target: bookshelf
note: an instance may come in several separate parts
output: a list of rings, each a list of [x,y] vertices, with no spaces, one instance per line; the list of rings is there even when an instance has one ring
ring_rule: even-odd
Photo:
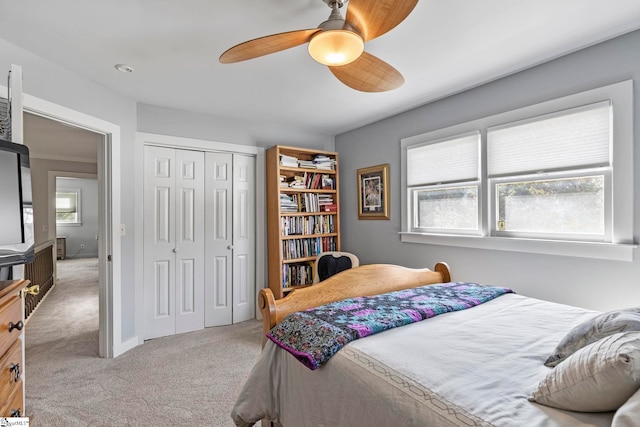
[[[340,250],[339,196],[338,185],[338,153],[325,151],[278,145],[270,148],[266,151],[267,197],[268,276],[270,287],[276,299],[280,299],[293,290],[312,285],[316,258],[321,251]]]

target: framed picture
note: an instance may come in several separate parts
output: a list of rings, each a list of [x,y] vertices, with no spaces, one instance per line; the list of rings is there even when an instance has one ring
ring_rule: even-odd
[[[380,165],[364,168],[357,170],[358,200],[358,219],[370,219],[389,220],[389,164]]]

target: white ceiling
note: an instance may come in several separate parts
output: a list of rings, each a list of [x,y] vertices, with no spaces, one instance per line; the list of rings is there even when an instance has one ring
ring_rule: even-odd
[[[23,138],[30,151],[30,157],[51,160],[80,162],[97,164],[97,150],[104,136],[100,134],[76,127],[67,125],[53,120],[29,113],[24,113],[24,133]]]
[[[255,123],[296,128],[308,132],[335,135],[503,76],[621,34],[640,28],[640,0],[421,0],[408,18],[392,31],[366,44],[365,49],[392,65],[404,75],[406,81],[403,87],[387,93],[362,93],[344,86],[324,67],[312,60],[303,46],[241,63],[223,65],[218,62],[219,55],[233,45],[252,38],[292,30],[314,28],[328,17],[330,10],[322,0],[186,0],[180,1],[158,0],[0,0],[0,37],[138,102],[203,113]],[[118,62],[134,67],[135,73],[125,74],[113,69]]]

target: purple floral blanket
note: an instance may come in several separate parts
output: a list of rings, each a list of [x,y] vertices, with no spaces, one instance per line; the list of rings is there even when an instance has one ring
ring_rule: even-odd
[[[290,353],[310,369],[315,370],[329,360],[338,350],[351,341],[389,329],[420,321],[443,313],[467,309],[513,291],[507,288],[461,282],[457,283],[448,283],[431,285],[367,297],[351,298],[299,312],[291,313],[267,333],[267,337],[276,344]]]

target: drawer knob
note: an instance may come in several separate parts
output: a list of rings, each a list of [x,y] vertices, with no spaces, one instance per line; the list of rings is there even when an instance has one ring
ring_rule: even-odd
[[[8,329],[10,333],[11,331],[12,333],[13,329],[18,329],[16,330],[20,331],[23,329],[24,325],[23,321],[21,320],[15,324],[13,322],[9,322],[9,327]]]
[[[32,285],[34,286],[27,287],[23,289],[24,293],[27,294],[34,295],[38,295],[40,291],[40,289],[39,285]]]
[[[10,412],[10,417],[20,417],[21,415],[21,408],[15,409],[12,408]]]
[[[13,372],[14,382],[18,382],[20,378],[20,365],[19,363],[15,364],[11,363],[10,366],[10,372]]]

